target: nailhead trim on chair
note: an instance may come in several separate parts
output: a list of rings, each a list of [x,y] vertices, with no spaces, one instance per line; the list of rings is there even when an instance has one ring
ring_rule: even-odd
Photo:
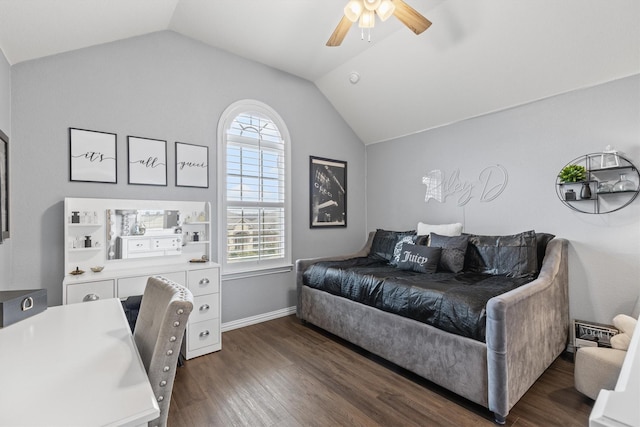
[[[188,292],[185,288],[175,283],[160,276],[156,276],[156,278],[169,285],[174,289],[178,290],[175,295],[177,296],[179,300],[186,301]],[[174,369],[168,364],[161,369],[163,373],[158,380],[159,387],[166,387],[169,383],[170,378],[174,373]],[[171,323],[173,327],[177,328],[182,327],[186,321],[185,310],[180,308],[175,311],[174,318]],[[177,343],[177,336],[174,335],[169,338],[166,346],[165,347],[165,357],[169,358],[177,349],[179,352],[179,348],[176,348],[176,344],[180,345],[182,343]],[[163,402],[165,398],[164,394],[158,393],[156,398],[158,402]],[[171,359],[168,359],[164,362],[166,363]],[[162,390],[156,390],[160,392]],[[166,393],[169,390],[165,390]]]

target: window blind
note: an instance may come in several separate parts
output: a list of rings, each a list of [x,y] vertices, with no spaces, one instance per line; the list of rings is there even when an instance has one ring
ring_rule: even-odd
[[[285,257],[286,228],[285,205],[285,151],[284,142],[275,123],[268,118],[256,113],[241,113],[233,119],[227,131],[226,152],[226,241],[227,263],[253,262],[258,263],[267,260],[281,259]]]

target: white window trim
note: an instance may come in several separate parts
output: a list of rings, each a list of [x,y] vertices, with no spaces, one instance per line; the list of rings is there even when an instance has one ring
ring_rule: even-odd
[[[218,124],[217,139],[217,172],[217,185],[218,201],[217,205],[218,221],[218,257],[223,277],[228,279],[246,277],[283,271],[292,271],[292,235],[291,198],[291,141],[288,129],[280,115],[273,108],[262,102],[252,99],[238,100],[227,107],[222,114]],[[265,260],[257,262],[249,262],[227,263],[226,236],[227,225],[226,220],[227,205],[226,200],[226,160],[227,138],[226,132],[233,120],[240,114],[248,111],[262,114],[272,120],[277,127],[284,142],[285,160],[285,202],[284,206],[285,216],[285,251],[283,259],[273,260]]]

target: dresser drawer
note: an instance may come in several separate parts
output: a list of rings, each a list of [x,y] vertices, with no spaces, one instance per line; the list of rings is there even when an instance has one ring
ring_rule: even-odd
[[[188,350],[191,351],[204,347],[218,344],[220,339],[219,319],[214,319],[195,323],[189,323],[187,330],[187,340]]]
[[[151,240],[149,239],[135,239],[131,240],[127,240],[127,249],[129,252],[133,252],[148,251],[151,249]]]
[[[117,295],[119,298],[123,298],[136,295],[143,295],[149,275],[121,278],[117,280]],[[177,283],[183,286],[185,285],[185,272],[170,272],[168,273],[160,273],[159,275]]]
[[[103,281],[87,282],[67,285],[66,303],[68,304],[77,303],[99,299],[115,298],[115,285],[114,280],[105,280]]]
[[[188,287],[193,294],[195,296],[219,292],[219,270],[215,268],[210,269],[206,269],[189,271]]]
[[[189,320],[192,324],[201,321],[219,318],[219,293],[214,293],[195,297],[194,298],[193,312],[192,310]]]

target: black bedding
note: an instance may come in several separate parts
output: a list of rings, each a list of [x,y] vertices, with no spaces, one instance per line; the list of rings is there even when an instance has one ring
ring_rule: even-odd
[[[320,262],[313,265],[304,272],[303,283],[308,286],[350,299],[389,312],[401,315],[436,327],[442,330],[484,342],[486,321],[485,312],[486,303],[490,298],[509,291],[531,281],[532,277],[513,278],[507,276],[468,272],[452,273],[448,272],[422,273],[399,269],[376,257],[363,257],[340,261]]]

